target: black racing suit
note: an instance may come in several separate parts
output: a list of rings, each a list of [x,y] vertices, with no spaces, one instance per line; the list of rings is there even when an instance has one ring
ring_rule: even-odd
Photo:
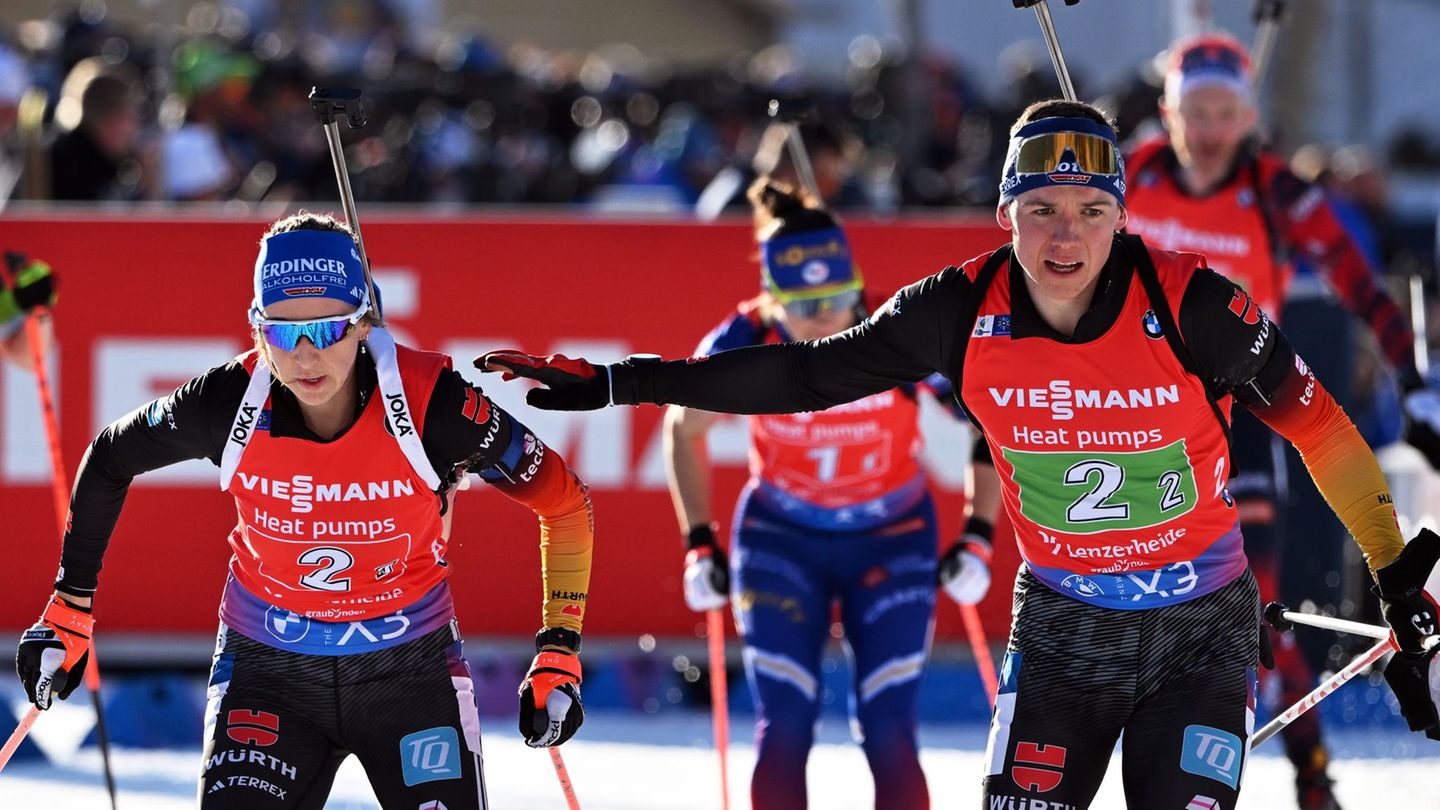
[[[1018,691],[1013,718],[995,717],[1010,732],[986,785],[986,810],[1072,810],[1090,806],[1120,732],[1125,733],[1125,785],[1131,807],[1178,808],[1209,798],[1231,808],[1238,793],[1258,649],[1258,601],[1254,579],[1247,571],[1224,587],[1187,602],[1143,610],[1123,611],[1089,606],[1042,585],[1022,566],[1016,582],[1016,615],[1010,643],[1012,661],[1022,652],[1025,668],[1006,688]],[[637,360],[612,367],[614,402],[675,404],[718,412],[757,413],[819,410],[940,372],[956,383],[963,367],[963,350],[973,325],[960,317],[971,297],[982,293],[960,269],[950,268],[905,288],[868,320],[848,331],[819,341],[745,348],[687,361],[652,363]],[[1215,398],[1231,395],[1246,406],[1263,407],[1296,372],[1294,352],[1279,331],[1260,320],[1248,324],[1228,309],[1238,287],[1203,268],[1192,275],[1179,308],[1178,326],[1202,380]],[[1136,274],[1130,255],[1117,244],[1098,279],[1096,297],[1070,337],[1059,333],[1042,320],[1029,296],[1018,263],[1009,266],[1013,338],[1082,344],[1102,338],[1115,324]]]

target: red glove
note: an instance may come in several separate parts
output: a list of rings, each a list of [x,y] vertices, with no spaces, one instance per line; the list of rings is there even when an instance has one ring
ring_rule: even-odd
[[[584,359],[572,359],[559,354],[543,357],[526,354],[517,350],[492,351],[474,359],[473,366],[484,372],[502,371],[502,379],[508,381],[521,377],[537,380],[545,387],[533,389],[527,393],[526,400],[532,406],[547,410],[594,410],[612,404],[609,373],[605,366],[596,367]]]

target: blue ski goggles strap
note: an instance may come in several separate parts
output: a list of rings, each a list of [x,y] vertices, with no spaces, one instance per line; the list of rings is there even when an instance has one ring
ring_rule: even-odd
[[[770,239],[762,243],[762,282],[765,288],[782,300],[797,297],[819,297],[863,286],[860,275],[852,259],[850,247],[843,231],[837,228],[796,234]]]
[[[1038,188],[1062,185],[1083,185],[1096,188],[1114,196],[1122,207],[1125,203],[1124,161],[1112,130],[1087,118],[1065,117],[1042,119],[1023,126],[1010,141],[1003,178],[1000,188],[1002,206],[1023,193]]]

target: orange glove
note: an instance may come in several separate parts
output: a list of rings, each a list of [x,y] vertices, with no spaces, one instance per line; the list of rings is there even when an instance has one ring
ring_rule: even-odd
[[[42,711],[50,707],[55,696],[65,700],[83,680],[83,673],[88,660],[94,620],[89,610],[72,605],[53,594],[38,623],[25,632],[17,649],[16,668],[29,700]]]
[[[580,697],[581,667],[577,654],[548,649],[537,654],[519,690],[520,702],[519,729],[528,746],[538,748],[559,745],[569,740],[583,723],[584,713]]]

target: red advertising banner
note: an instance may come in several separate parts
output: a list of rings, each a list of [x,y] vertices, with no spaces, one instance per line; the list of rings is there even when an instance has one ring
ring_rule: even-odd
[[[664,479],[659,408],[616,408],[588,414],[541,413],[523,405],[523,388],[470,370],[472,355],[510,346],[609,361],[640,350],[682,357],[740,301],[756,293],[759,274],[749,223],[738,220],[712,225],[562,218],[483,218],[371,214],[363,229],[392,330],[401,342],[450,353],[463,371],[566,458],[593,490],[597,535],[587,635],[692,635],[704,620],[685,609],[680,593],[682,545]],[[52,368],[70,476],[92,437],[106,424],[247,348],[251,271],[265,220],[122,218],[87,214],[70,216],[9,215],[0,222],[0,246],[46,259],[61,277]],[[218,470],[201,460],[142,475],[133,485],[106,557],[96,614],[107,632],[212,632],[229,554],[224,537],[236,520],[233,501],[218,490]],[[0,550],[7,573],[0,597],[0,627],[20,628],[34,622],[53,581],[59,548],[51,505],[49,458],[32,375],[10,367],[0,371]],[[450,558],[457,605],[469,635],[529,635],[540,623],[538,531],[534,515],[478,482],[459,496]],[[891,290],[998,245],[1006,236],[986,217],[849,224],[855,253],[872,289]],[[936,407],[925,409],[926,459],[941,509],[944,540],[959,530],[969,430]],[[725,518],[745,477],[745,421],[724,419],[712,433],[716,513]],[[1015,553],[1011,543],[997,547],[995,585],[982,610],[992,638],[1007,632]],[[937,631],[943,637],[961,634],[958,611],[942,597]]]

